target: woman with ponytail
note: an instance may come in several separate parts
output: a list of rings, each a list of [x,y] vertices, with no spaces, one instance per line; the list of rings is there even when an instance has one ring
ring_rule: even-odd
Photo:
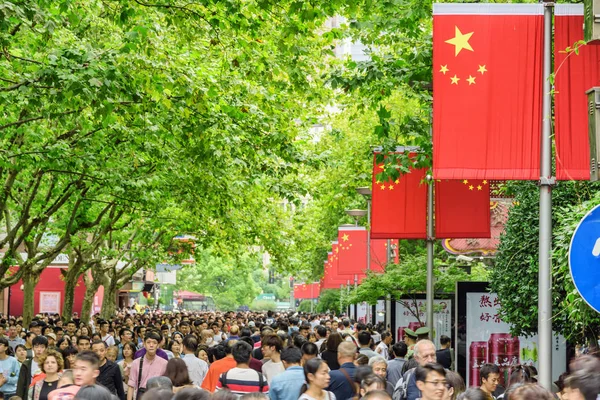
[[[330,370],[326,362],[321,359],[314,358],[307,361],[304,366],[304,373],[306,382],[302,387],[300,394],[299,400],[336,400],[335,395],[331,392],[324,390],[329,386],[330,380],[329,372]]]

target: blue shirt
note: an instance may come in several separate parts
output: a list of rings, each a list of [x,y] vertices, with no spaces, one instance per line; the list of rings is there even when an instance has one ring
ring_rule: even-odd
[[[352,362],[348,362],[341,365],[339,370],[330,371],[330,385],[326,390],[333,392],[337,400],[345,400],[350,399],[356,395],[355,388],[353,384],[356,371],[356,366]],[[342,369],[346,371],[350,379],[341,371]]]
[[[302,386],[305,382],[304,369],[300,366],[291,366],[282,373],[275,376],[272,380],[270,386],[269,393],[271,400],[297,400],[300,395],[300,391]]]
[[[0,368],[1,372],[7,379],[6,383],[0,387],[0,391],[5,394],[12,394],[16,393],[17,389],[17,384],[19,377],[20,369],[20,365],[16,358],[8,356],[5,360],[0,360]]]

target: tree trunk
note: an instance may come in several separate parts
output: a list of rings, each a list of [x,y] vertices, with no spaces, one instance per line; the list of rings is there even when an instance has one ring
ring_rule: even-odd
[[[91,316],[92,308],[94,297],[101,283],[99,279],[92,279],[87,273],[83,275],[86,288],[81,314],[81,320],[84,324],[88,324]]]
[[[62,318],[65,323],[72,319],[74,300],[74,293],[77,285],[78,279],[82,272],[81,263],[78,259],[72,262],[70,259],[70,265],[66,272],[63,276],[65,284],[65,292],[64,303],[63,307]],[[74,252],[70,254],[70,258],[78,257]]]
[[[69,270],[65,276],[65,291],[63,308],[62,313],[62,318],[65,323],[71,320],[73,312],[74,298],[74,294],[77,283],[77,277],[74,278],[70,277]]]
[[[104,287],[104,294],[101,311],[101,317],[104,319],[112,319],[114,316],[116,308],[116,296],[118,288],[118,282],[117,277],[113,276],[108,279],[108,281]]]
[[[24,271],[22,277],[24,289],[23,317],[23,326],[28,326],[32,320],[34,315],[34,297],[35,287],[39,281],[40,275],[36,274],[31,271]]]

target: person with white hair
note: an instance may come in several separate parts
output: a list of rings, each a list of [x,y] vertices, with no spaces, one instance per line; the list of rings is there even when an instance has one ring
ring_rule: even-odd
[[[416,368],[412,368],[406,372],[402,378],[397,382],[392,396],[394,400],[415,400],[421,397],[421,393],[416,384],[415,376],[414,376]],[[429,363],[436,363],[436,349],[434,343],[429,340],[425,339],[415,343],[413,356],[420,366],[424,366]]]
[[[368,365],[371,367],[374,374],[380,376],[386,383],[386,387],[385,389],[388,394],[392,395],[394,390],[394,386],[387,380],[387,369],[388,363],[384,356],[379,355],[373,357],[369,359]]]

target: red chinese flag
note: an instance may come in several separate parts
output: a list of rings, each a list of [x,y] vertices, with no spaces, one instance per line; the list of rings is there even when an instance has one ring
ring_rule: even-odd
[[[398,239],[391,239],[390,243],[392,247],[392,261],[387,259],[388,255],[387,250],[388,247],[387,240],[381,239],[373,239],[370,241],[371,251],[371,270],[377,272],[384,272],[387,264],[392,263],[398,263]]]
[[[543,4],[453,4],[434,4],[433,33],[433,168],[435,179],[502,179],[539,180],[540,156],[540,138],[542,114],[543,56]]]
[[[340,288],[341,285],[346,285],[349,277],[342,277],[338,275],[338,261],[337,263],[338,255],[337,242],[332,242],[332,252],[328,252],[328,258],[325,264],[324,276],[322,282],[322,288],[325,289]]]
[[[426,239],[427,205],[427,186],[425,182],[426,169],[413,170],[409,173],[403,175],[395,181],[382,182],[377,179],[377,175],[382,171],[382,165],[378,165],[375,159],[372,181],[371,229],[370,234],[371,239]]]
[[[590,180],[590,156],[588,132],[588,116],[586,91],[595,86],[600,86],[600,46],[594,45],[575,45],[578,41],[583,40],[583,4],[556,4],[555,9],[555,42],[554,46],[555,98],[555,129],[556,151],[556,177],[560,180]],[[568,47],[572,49],[577,46],[579,54],[565,51]]]
[[[387,240],[383,239],[373,239],[370,241],[371,253],[371,260],[370,267],[372,271],[379,272],[384,272],[386,266],[388,262],[387,257]]]
[[[490,193],[488,180],[466,180],[447,180],[437,181],[435,185],[435,238],[491,238],[490,201]]]
[[[310,283],[294,284],[294,299],[314,299],[319,297],[320,293],[320,285],[317,281],[317,283]]]
[[[338,275],[351,275],[352,279],[356,275],[365,275],[367,268],[367,231],[365,227],[353,226],[343,226],[338,228],[338,246],[339,250]]]

